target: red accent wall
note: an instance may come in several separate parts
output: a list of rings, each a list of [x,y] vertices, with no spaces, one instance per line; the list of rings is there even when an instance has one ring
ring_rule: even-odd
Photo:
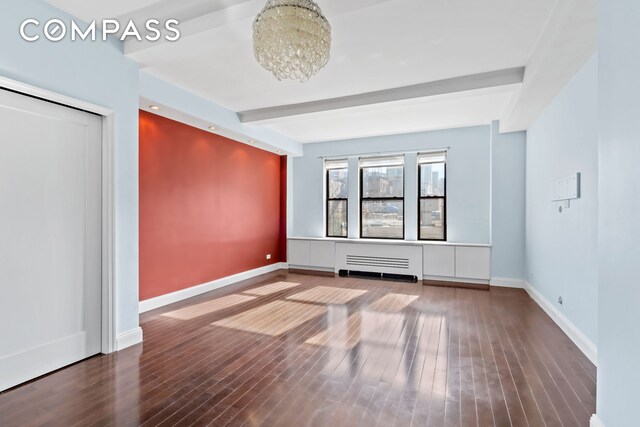
[[[140,257],[140,299],[144,300],[259,267],[286,260],[286,158],[174,121],[141,110],[139,125]],[[272,260],[265,260],[270,252]]]

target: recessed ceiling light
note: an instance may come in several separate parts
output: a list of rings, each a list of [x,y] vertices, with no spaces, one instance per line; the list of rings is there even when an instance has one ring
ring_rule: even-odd
[[[255,142],[255,140],[249,140],[248,143],[250,144],[254,144]]]
[[[151,105],[148,107],[152,110],[156,110],[154,111],[160,110],[160,107],[159,107],[155,105]]]
[[[216,127],[214,126],[209,126],[208,129],[212,130],[216,130]]]

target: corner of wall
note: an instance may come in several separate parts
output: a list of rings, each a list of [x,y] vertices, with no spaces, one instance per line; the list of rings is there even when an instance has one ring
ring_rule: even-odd
[[[116,338],[116,351],[120,351],[135,345],[143,342],[143,331],[141,327],[137,327],[123,333],[118,334]]]
[[[561,312],[536,289],[527,282],[525,282],[525,290],[530,296],[549,316],[563,331],[592,363],[597,366],[597,346],[568,318]]]
[[[526,134],[523,132],[499,133],[499,122],[493,121],[491,127],[491,233],[492,255],[492,273],[496,286],[507,281],[515,282],[521,288],[521,281],[525,279],[525,166],[526,162],[525,153]]]

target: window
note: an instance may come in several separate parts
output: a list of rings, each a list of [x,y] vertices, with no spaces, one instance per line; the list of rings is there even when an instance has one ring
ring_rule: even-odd
[[[347,237],[348,227],[347,210],[348,202],[348,170],[347,159],[341,160],[329,160],[325,161],[326,178],[326,193],[327,197],[326,214],[326,233],[327,237]]]
[[[404,157],[400,156],[393,157],[360,159],[360,168],[361,202],[360,210],[361,238],[398,239],[404,239]]]
[[[446,240],[446,184],[445,180],[446,170],[446,152],[423,154],[418,156],[419,176],[419,239],[424,240]]]

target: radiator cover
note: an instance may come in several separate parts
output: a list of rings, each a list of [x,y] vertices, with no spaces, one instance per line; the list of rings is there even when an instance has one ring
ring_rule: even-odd
[[[394,244],[336,243],[336,262],[335,271],[346,270],[407,275],[415,276],[421,278],[423,274],[422,265],[422,245],[392,245]]]

